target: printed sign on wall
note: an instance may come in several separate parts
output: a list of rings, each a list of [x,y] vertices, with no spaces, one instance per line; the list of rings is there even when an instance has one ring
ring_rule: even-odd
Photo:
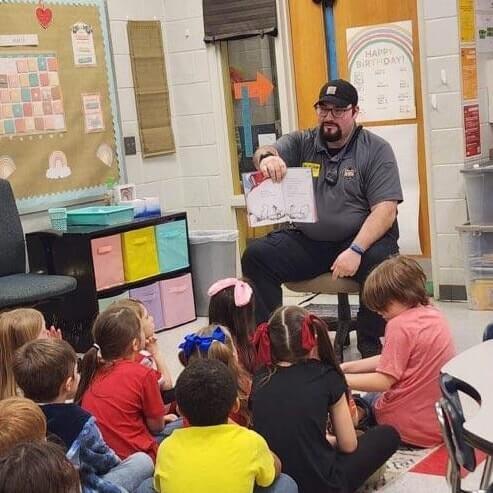
[[[412,119],[416,117],[414,86],[413,61],[412,21],[403,21],[393,23],[353,28],[347,29],[348,64],[350,79],[353,84],[358,90],[360,111],[359,122],[401,119]]]

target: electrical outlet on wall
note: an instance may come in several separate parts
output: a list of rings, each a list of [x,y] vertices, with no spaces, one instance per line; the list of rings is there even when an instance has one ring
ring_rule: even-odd
[[[134,136],[130,136],[128,137],[124,137],[124,143],[125,155],[135,155],[136,153],[136,141]]]

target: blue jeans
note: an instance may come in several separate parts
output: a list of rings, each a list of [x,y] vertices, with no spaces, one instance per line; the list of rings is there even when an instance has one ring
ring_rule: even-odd
[[[272,485],[264,488],[257,485],[255,487],[253,493],[298,493],[298,488],[294,480],[289,476],[285,474],[281,473],[279,477],[274,481]],[[145,493],[156,492],[153,488],[153,482],[151,478],[141,485],[141,487],[135,493]],[[167,493],[162,491],[159,493]]]
[[[485,329],[483,335],[483,341],[493,339],[493,323],[490,323]]]
[[[381,396],[381,392],[370,392],[363,395],[362,394],[360,398],[366,402],[371,410],[371,415],[367,416],[367,422],[369,426],[373,426],[377,424],[374,411],[374,406],[377,399]]]
[[[154,464],[151,458],[146,454],[142,452],[138,452],[131,455],[117,466],[112,469],[106,474],[102,478],[121,488],[122,491],[132,493],[138,489],[140,485],[149,479],[152,479],[154,472]],[[147,490],[142,490],[143,493]]]
[[[295,481],[289,476],[283,473],[281,473],[279,477],[268,487],[261,487],[256,485],[253,493],[298,493],[298,487]]]
[[[162,432],[154,434],[153,435],[154,439],[159,445],[161,442],[172,434],[174,430],[181,428],[183,428],[183,418],[178,418],[178,419],[172,422],[166,424]]]

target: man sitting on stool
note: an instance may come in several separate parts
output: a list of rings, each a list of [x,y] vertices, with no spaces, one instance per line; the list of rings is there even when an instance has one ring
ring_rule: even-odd
[[[358,93],[354,86],[345,80],[333,80],[321,87],[319,98],[315,105],[318,122],[317,128],[293,132],[283,136],[273,145],[259,147],[254,156],[254,165],[266,176],[277,182],[283,179],[288,167],[310,167],[312,171],[318,218],[318,223],[295,223],[291,229],[275,231],[251,243],[242,257],[243,274],[253,281],[256,294],[256,311],[257,323],[265,321],[273,310],[282,304],[281,283],[307,280],[331,270],[334,278],[353,277],[362,286],[371,269],[389,256],[398,253],[397,205],[403,199],[396,159],[391,147],[385,140],[356,124],[358,112]],[[358,348],[364,358],[377,354],[382,350],[379,338],[384,333],[385,321],[361,302],[357,320]]]

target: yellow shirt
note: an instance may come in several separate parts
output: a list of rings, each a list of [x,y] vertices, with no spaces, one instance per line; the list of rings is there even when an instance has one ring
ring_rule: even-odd
[[[163,441],[158,450],[154,479],[155,490],[162,493],[252,493],[255,483],[264,487],[271,485],[275,477],[274,459],[265,440],[255,432],[234,424],[225,424],[216,426],[198,427],[191,427],[175,430],[171,436]]]

